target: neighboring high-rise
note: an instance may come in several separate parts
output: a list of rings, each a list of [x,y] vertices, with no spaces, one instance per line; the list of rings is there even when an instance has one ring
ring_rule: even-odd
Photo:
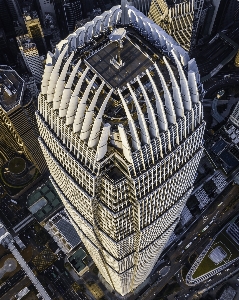
[[[205,26],[209,25],[209,34],[215,34],[224,29],[228,26],[233,24],[235,21],[239,21],[239,1],[235,0],[209,0],[207,1],[211,3],[213,9],[211,13],[207,18],[205,21]]]
[[[37,83],[41,83],[43,72],[43,65],[41,60],[39,56],[38,50],[35,43],[33,43],[29,36],[25,35],[26,36],[21,36],[17,38],[19,48],[24,61],[26,66],[28,70],[33,76],[36,82]]]
[[[25,27],[19,6],[18,1],[12,0],[0,0],[0,64],[16,65],[17,61],[17,56],[19,52],[18,50],[17,43],[15,38],[17,35],[21,35],[25,32]]]
[[[157,24],[160,26],[178,42],[184,49],[188,51],[195,46],[197,39],[197,33],[199,26],[202,10],[203,10],[204,0],[152,0],[148,16]]]
[[[75,30],[76,22],[82,19],[82,13],[81,0],[53,0],[54,6],[56,12],[56,16],[59,27],[61,32],[61,37],[65,37],[70,33],[71,33]],[[85,1],[87,2],[91,2],[91,0],[89,1]]]
[[[138,9],[139,11],[143,13],[147,16],[150,8],[151,2],[153,0],[134,0],[130,1],[134,7]]]
[[[28,33],[29,37],[33,39],[33,41],[36,45],[38,51],[40,55],[42,55],[46,54],[47,48],[46,50],[46,45],[43,32],[41,25],[40,20],[38,16],[36,11],[31,11],[33,12],[26,12],[24,16],[24,18]]]
[[[55,12],[53,2],[52,0],[36,0],[37,2],[37,4],[39,8],[39,10],[42,15],[42,19],[44,19],[45,15],[49,13],[54,15],[55,17]]]
[[[187,200],[192,190],[197,169],[203,150],[204,121],[201,101],[203,92],[195,59],[189,60],[188,54],[161,28],[133,7],[127,5],[114,7],[84,25],[59,43],[54,54],[48,53],[38,103],[37,120],[40,132],[40,144],[48,165],[54,185],[63,202],[72,222],[103,277],[119,294],[124,295],[135,289],[147,278],[172,234]]]
[[[47,166],[38,142],[38,129],[34,112],[35,110],[35,106],[32,100],[32,96],[30,92],[26,87],[24,80],[13,70],[9,67],[5,66],[0,66],[0,167],[6,164],[16,156],[23,155],[25,159],[31,162],[38,170],[42,174],[47,170]],[[11,185],[13,185],[13,174],[6,174],[6,181],[12,180]],[[30,175],[26,175],[26,180],[30,178]],[[0,168],[0,172],[3,174],[3,170]],[[24,174],[17,174],[21,177]]]
[[[25,27],[24,21],[22,15],[18,1],[19,0],[0,0],[0,29],[1,27],[4,29],[6,36],[11,37],[12,37],[18,34],[18,32],[16,32],[16,28],[19,26],[21,27],[21,31],[20,35],[24,33]]]

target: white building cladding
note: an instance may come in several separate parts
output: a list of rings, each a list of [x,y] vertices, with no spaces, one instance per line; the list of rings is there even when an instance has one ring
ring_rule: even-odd
[[[122,13],[120,6],[116,6],[94,19],[59,43],[54,55],[49,52],[43,77],[37,117],[41,137],[40,142],[52,176],[52,180],[67,210],[76,229],[104,278],[120,295],[125,295],[134,289],[147,278],[179,220],[180,215],[191,192],[197,168],[202,152],[202,144],[204,129],[203,115],[201,101],[202,89],[196,63],[193,59],[189,61],[187,53],[169,36],[158,26],[133,7],[127,5]],[[116,37],[119,32],[122,36],[121,49],[113,42],[112,28],[120,28],[121,14],[123,20],[128,20],[130,24],[114,31]],[[119,51],[121,55],[113,62]]]

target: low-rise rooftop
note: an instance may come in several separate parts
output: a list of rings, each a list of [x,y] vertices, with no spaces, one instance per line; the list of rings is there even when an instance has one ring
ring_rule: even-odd
[[[78,273],[79,273],[86,267],[86,263],[85,265],[84,260],[86,257],[87,256],[85,252],[82,248],[80,248],[71,256],[68,259],[71,264]]]
[[[48,180],[41,186],[36,190],[28,196],[27,202],[27,206],[28,208],[37,220],[39,222],[43,221],[44,220],[50,216],[59,209],[59,208],[63,206],[62,202],[61,201],[50,180]]]

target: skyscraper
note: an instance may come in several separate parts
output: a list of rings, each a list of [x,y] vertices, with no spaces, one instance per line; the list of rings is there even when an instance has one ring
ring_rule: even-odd
[[[196,42],[196,37],[201,15],[204,3],[204,0],[152,0],[148,16],[157,24],[159,25],[179,43],[182,47],[188,51],[191,47],[195,46]]]
[[[22,56],[28,70],[33,76],[36,82],[37,83],[41,83],[43,72],[43,65],[41,60],[39,56],[38,50],[35,43],[34,44],[28,35],[24,35],[17,38],[18,45]]]
[[[34,112],[36,108],[33,102],[32,96],[30,92],[26,87],[24,80],[13,70],[9,67],[5,66],[0,66],[0,167],[1,177],[0,179],[6,186],[13,187],[15,179],[19,184],[14,186],[27,187],[34,177],[47,171],[47,167],[46,162],[38,143],[38,129]],[[11,172],[11,168],[9,166],[11,160],[20,156],[20,162],[25,161],[26,166],[21,173]]]
[[[0,0],[0,64],[16,65],[17,61],[17,56],[19,52],[18,49],[15,37],[24,33],[25,27],[19,6],[18,1],[9,0],[9,1],[4,0]]]
[[[26,12],[24,16],[24,18],[28,33],[29,37],[33,39],[33,41],[36,45],[38,51],[40,55],[42,55],[46,54],[46,45],[43,32],[41,25],[40,20],[38,16],[36,11],[32,11],[30,12]]]
[[[208,17],[206,21],[206,26],[208,23],[210,24],[209,29],[209,34],[214,34],[214,35],[225,28],[239,20],[239,2],[236,0],[211,0],[212,7],[214,8],[213,13],[209,16]]]
[[[54,6],[55,8],[57,21],[61,32],[61,36],[64,37],[73,32],[75,28],[76,24],[76,21],[78,21],[82,19],[82,12],[81,1],[79,0],[53,0]],[[91,0],[89,1],[85,1],[87,2],[91,2]]]
[[[201,99],[203,92],[195,60],[189,60],[188,54],[164,31],[132,6],[113,7],[82,27],[59,43],[54,54],[48,54],[42,82],[37,119],[40,132],[40,143],[52,177],[52,181],[63,202],[72,222],[103,277],[119,294],[125,295],[134,289],[146,279],[159,257],[179,220],[180,215],[191,192],[198,164],[203,151],[202,146],[204,127]]]

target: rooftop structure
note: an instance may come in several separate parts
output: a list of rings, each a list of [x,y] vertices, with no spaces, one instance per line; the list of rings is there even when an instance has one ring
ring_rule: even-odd
[[[51,182],[50,183],[50,179],[41,186],[29,195],[27,201],[27,206],[29,210],[34,216],[37,220],[38,222],[42,222],[44,221],[51,216],[62,207],[62,203]]]
[[[237,243],[238,246],[239,244],[239,218],[238,218],[231,224],[230,225],[227,230],[227,232],[232,239]]]
[[[0,104],[6,113],[7,112],[19,105],[21,105],[24,99],[24,82],[22,78],[13,70],[10,67],[6,66],[1,66],[0,69]]]
[[[217,246],[214,250],[213,249],[209,255],[209,258],[216,264],[218,264],[222,262],[227,256],[227,255],[226,251],[220,246]]]
[[[237,294],[236,290],[235,290],[230,286],[226,288],[225,288],[222,294],[219,299],[220,300],[231,300],[235,299],[236,294]]]
[[[85,272],[89,270],[89,269],[86,265],[84,261],[84,259],[88,256],[82,248],[79,248],[74,254],[68,258],[68,260],[73,267],[80,276],[82,276]]]
[[[229,118],[230,122],[238,128],[239,128],[239,102],[238,102],[235,107],[232,113]]]
[[[61,248],[63,252],[68,253],[73,250],[76,246],[80,244],[81,240],[74,227],[71,223],[67,215],[63,210],[55,215],[46,223],[45,228],[50,234],[57,243],[60,248]]]
[[[201,157],[204,128],[201,100],[203,92],[195,59],[189,60],[188,54],[162,29],[133,7],[127,6],[116,6],[84,25],[59,43],[54,54],[48,52],[42,83],[37,118],[41,136],[40,143],[48,164],[52,181],[63,202],[73,224],[105,280],[121,295],[125,295],[136,288],[147,278],[171,236],[179,220],[180,215],[191,192],[198,164]]]
[[[109,58],[113,59],[117,58],[119,49],[118,51],[119,46],[116,45],[116,43],[111,43],[111,42],[101,49],[98,52],[91,56],[85,61],[87,65],[96,71],[97,75],[101,77],[112,88],[121,88],[131,81],[135,79],[138,75],[143,73],[147,69],[153,68],[153,61],[143,53],[141,49],[135,45],[128,37],[123,40],[123,47],[120,53],[120,57],[122,61],[122,65],[119,69],[113,64],[109,64]]]

